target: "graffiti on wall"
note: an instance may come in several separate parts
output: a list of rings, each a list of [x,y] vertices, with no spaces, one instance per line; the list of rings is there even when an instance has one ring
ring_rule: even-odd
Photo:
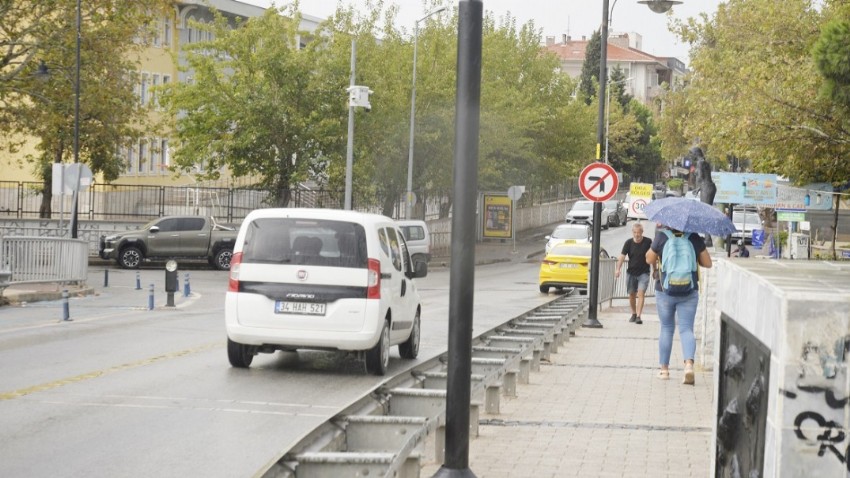
[[[850,473],[850,434],[843,424],[833,418],[833,416],[845,417],[844,411],[850,404],[850,390],[847,390],[848,376],[848,358],[850,358],[850,334],[825,346],[807,341],[802,348],[799,374],[795,384],[796,390],[782,390],[785,397],[802,403],[803,409],[796,414],[793,421],[793,430],[797,438],[805,444],[818,449],[817,456],[837,459]]]

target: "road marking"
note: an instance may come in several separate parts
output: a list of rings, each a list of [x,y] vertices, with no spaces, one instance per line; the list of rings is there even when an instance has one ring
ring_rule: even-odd
[[[81,382],[110,374],[152,364],[224,346],[224,342],[216,342],[197,347],[180,351],[173,352],[137,361],[83,374],[8,392],[0,393],[0,401],[11,400],[35,393],[55,389],[67,385]]]

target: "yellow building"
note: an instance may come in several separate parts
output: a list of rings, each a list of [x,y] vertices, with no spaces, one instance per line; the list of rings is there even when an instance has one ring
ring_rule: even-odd
[[[226,17],[235,26],[236,20],[263,15],[264,8],[233,0],[184,0],[176,2],[173,14],[159,20],[156,26],[156,32],[138,56],[139,68],[139,82],[136,86],[137,97],[143,105],[150,105],[152,123],[157,124],[162,114],[156,107],[156,87],[176,81],[192,81],[192,72],[180,72],[172,59],[176,56],[180,64],[186,63],[183,50],[186,45],[210,39],[210,33],[198,28],[197,24],[213,22],[213,8]],[[126,167],[123,174],[111,184],[130,185],[180,186],[199,182],[190,173],[177,176],[169,170],[171,153],[167,131],[149,130],[137,144],[120,152],[125,161]],[[0,181],[24,182],[37,180],[28,163],[21,163],[26,155],[35,153],[35,140],[27,143],[16,156],[0,159]],[[302,15],[301,29],[313,32],[322,20],[308,15]]]

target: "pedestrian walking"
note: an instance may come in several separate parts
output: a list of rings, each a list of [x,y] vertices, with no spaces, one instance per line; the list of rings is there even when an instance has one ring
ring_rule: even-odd
[[[693,366],[696,346],[693,328],[699,298],[698,281],[698,265],[709,268],[713,265],[704,241],[698,234],[666,229],[658,232],[647,255],[647,262],[656,265],[654,273],[657,311],[661,324],[659,338],[659,358],[660,370],[657,375],[660,379],[666,380],[670,378],[669,367],[674,332],[678,322],[684,365],[683,384],[693,385],[695,381]]]
[[[620,278],[621,270],[626,257],[628,256],[627,279],[627,291],[629,295],[629,303],[632,314],[628,322],[642,324],[641,316],[645,299],[645,293],[649,285],[651,272],[655,264],[648,264],[646,256],[651,247],[652,240],[643,236],[643,225],[637,221],[632,227],[632,238],[626,240],[624,244],[616,266],[615,278]]]

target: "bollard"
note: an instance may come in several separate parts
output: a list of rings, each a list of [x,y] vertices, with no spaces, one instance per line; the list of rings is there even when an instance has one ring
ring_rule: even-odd
[[[140,290],[142,289],[141,285],[140,274],[139,272],[136,272],[136,285],[135,290]]]
[[[109,284],[109,271],[110,270],[106,269],[104,271],[104,279],[103,286],[104,288],[108,288]]]
[[[148,310],[153,310],[154,308],[154,284],[150,284],[149,291],[148,306]]]
[[[73,321],[70,317],[69,310],[69,293],[67,289],[63,289],[62,293],[63,321]]]
[[[183,296],[186,297],[190,296],[191,292],[190,287],[189,277],[189,273],[187,272],[184,277],[184,287]]]

